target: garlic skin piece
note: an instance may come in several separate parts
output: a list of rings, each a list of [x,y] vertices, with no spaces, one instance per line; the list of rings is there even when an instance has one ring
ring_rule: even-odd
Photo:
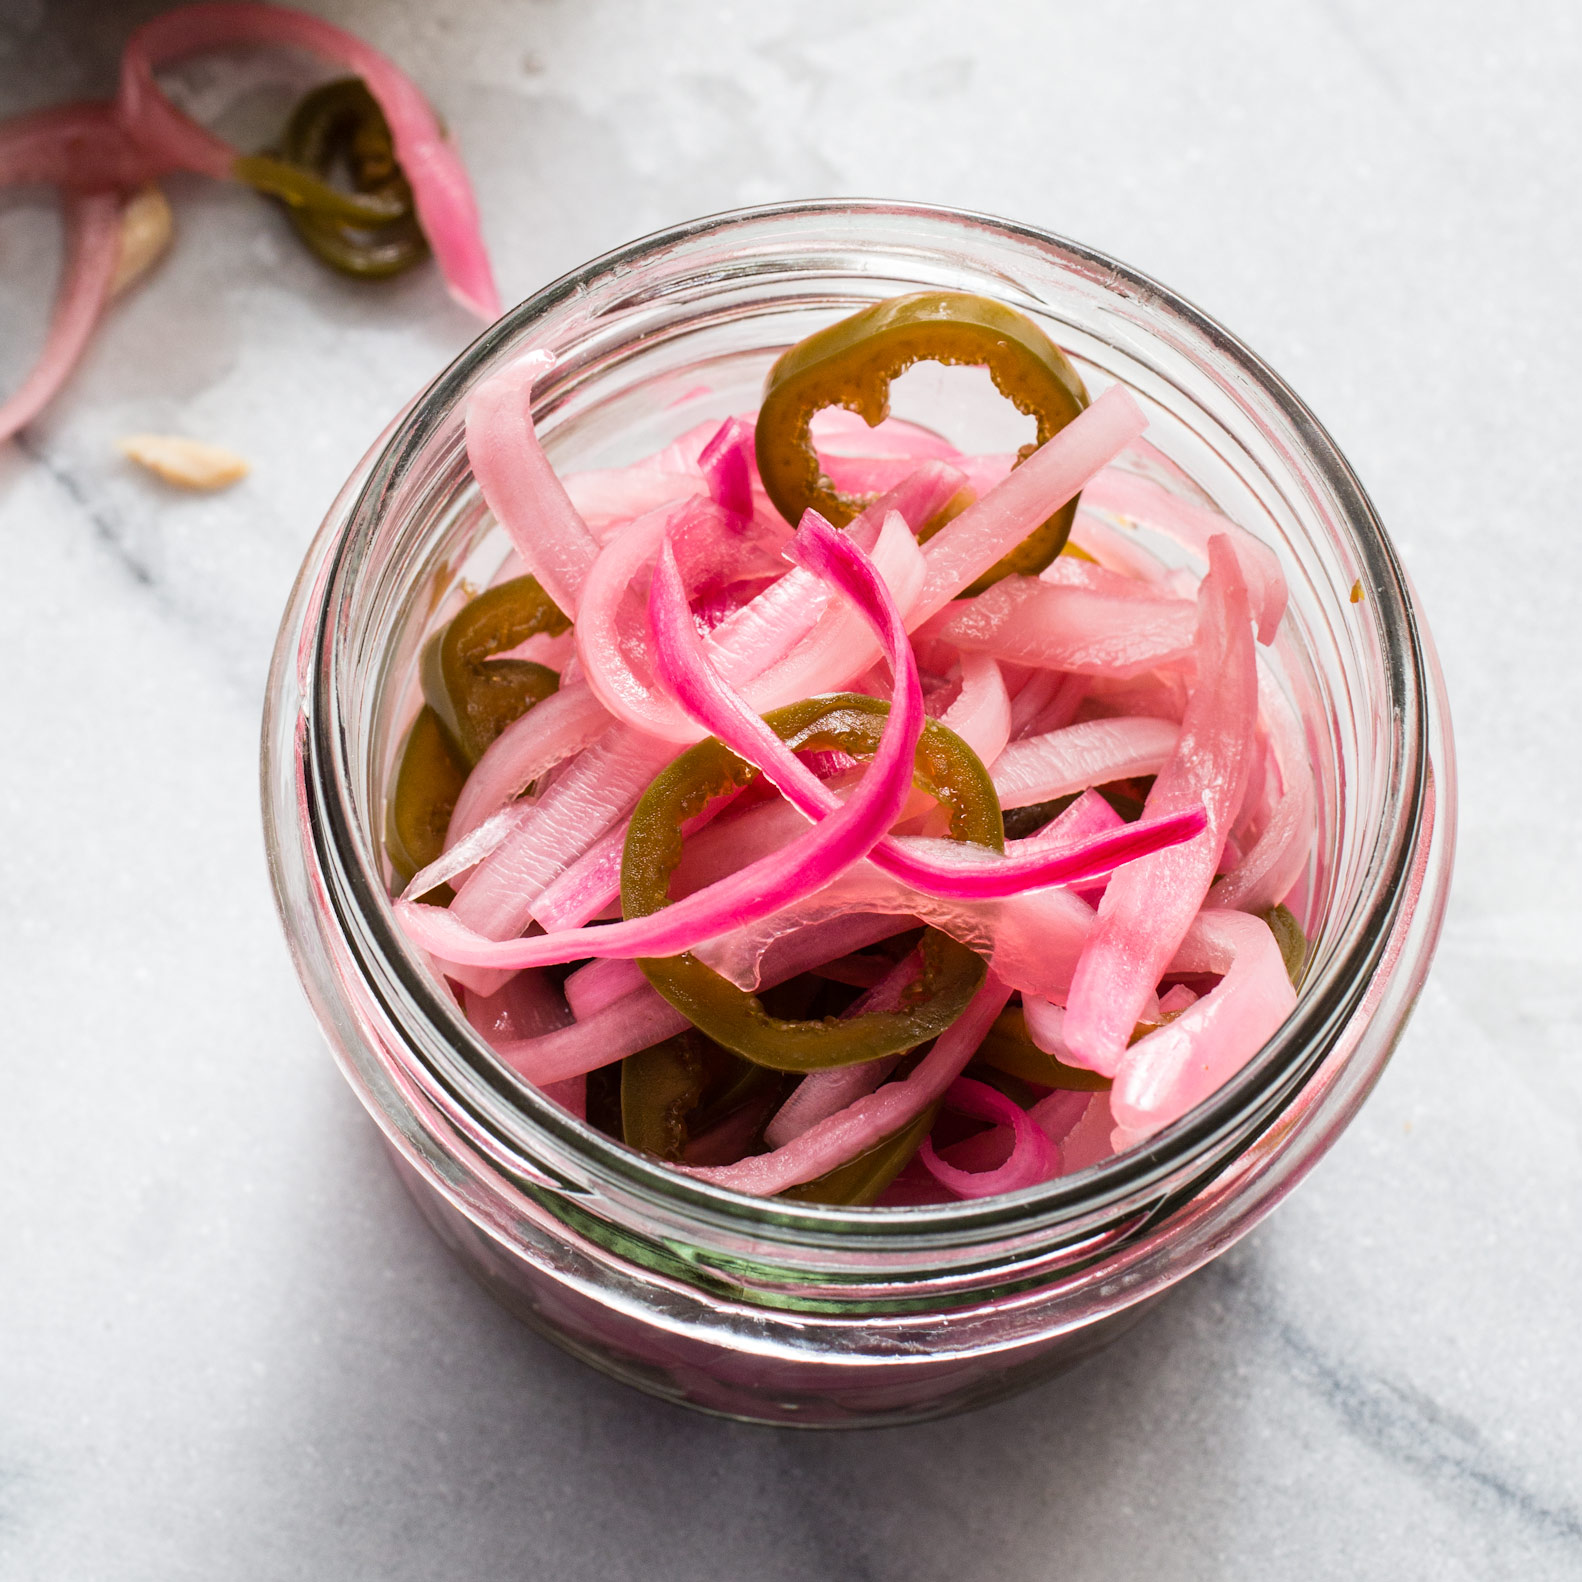
[[[116,443],[121,453],[173,485],[196,491],[214,491],[230,486],[248,474],[251,466],[245,459],[224,448],[180,436],[142,434],[127,436]]]
[[[149,182],[132,195],[122,210],[119,255],[108,293],[111,298],[117,297],[152,267],[169,247],[173,234],[173,214],[168,201],[157,183]]]

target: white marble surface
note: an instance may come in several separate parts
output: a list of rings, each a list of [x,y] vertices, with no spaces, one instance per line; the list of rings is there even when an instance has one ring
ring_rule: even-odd
[[[600,1378],[515,1326],[450,1264],[410,1209],[323,1049],[293,978],[266,893],[255,792],[257,720],[268,647],[296,562],[333,491],[389,414],[470,336],[429,272],[373,291],[328,280],[248,193],[173,180],[181,243],[163,271],[116,312],[65,399],[0,459],[0,889],[5,1033],[0,1071],[0,1578],[739,1579],[1543,1579],[1582,1576],[1582,1035],[1579,441],[1579,13],[1570,0],[1214,0],[1168,4],[810,0],[794,6],[627,0],[321,0],[416,71],[472,162],[508,299],[633,233],[740,202],[845,192],[926,198],[1023,216],[1101,246],[1170,282],[1236,329],[1304,393],[1350,454],[1405,554],[1442,647],[1460,739],[1463,855],[1439,964],[1397,1057],[1358,1123],[1283,1211],[1113,1350],[1061,1382],[970,1418],[885,1433],[813,1438],[730,1426],[661,1406]],[[149,0],[2,0],[0,113],[109,88],[120,36]],[[55,244],[53,212],[35,194],[0,202],[0,377],[11,383],[38,336]],[[119,463],[109,441],[134,429],[182,430],[244,450],[256,472],[227,495],[180,499]],[[263,130],[272,111],[263,75],[223,66],[190,79],[203,101]]]

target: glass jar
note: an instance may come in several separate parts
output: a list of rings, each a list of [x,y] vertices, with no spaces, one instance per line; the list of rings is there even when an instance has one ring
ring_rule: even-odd
[[[799,203],[716,216],[632,243],[549,285],[486,332],[395,421],[347,484],[311,548],[285,616],[264,716],[263,797],[272,880],[300,975],[343,1071],[382,1130],[398,1169],[433,1226],[486,1288],[540,1331],[607,1372],[669,1400],[754,1421],[810,1425],[874,1425],[943,1414],[1003,1396],[1089,1355],[1265,1216],[1329,1148],[1378,1078],[1420,990],[1441,924],[1453,853],[1454,779],[1449,725],[1436,660],[1405,573],[1356,478],[1319,423],[1275,373],[1191,305],[1122,264],[1045,232],[981,216],[896,203]],[[394,752],[413,711],[420,645],[506,557],[465,461],[460,413],[471,388],[527,346],[550,346],[559,362],[535,393],[534,420],[561,471],[629,462],[706,418],[755,408],[767,366],[785,345],[873,300],[923,287],[995,296],[1035,318],[1074,359],[1093,393],[1122,380],[1150,415],[1149,440],[1177,467],[1172,487],[1199,490],[1277,550],[1291,587],[1291,607],[1271,661],[1304,720],[1318,788],[1318,848],[1299,895],[1315,941],[1295,1011],[1253,1062],[1197,1109],[1128,1154],[1015,1195],[929,1207],[845,1209],[747,1197],[704,1185],[625,1149],[528,1088],[478,1038],[393,924],[380,836]]]

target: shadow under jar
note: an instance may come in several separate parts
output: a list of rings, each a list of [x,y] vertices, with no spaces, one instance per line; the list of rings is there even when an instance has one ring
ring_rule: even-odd
[[[1050,234],[981,216],[893,203],[799,203],[716,216],[635,242],[548,286],[487,331],[395,422],[346,486],[310,550],[282,627],[266,705],[262,796],[273,881],[298,970],[343,1071],[381,1128],[403,1178],[437,1232],[488,1289],[536,1328],[606,1372],[669,1400],[753,1421],[856,1427],[921,1419],[995,1400],[1087,1357],[1266,1215],[1332,1144],[1380,1075],[1420,989],[1441,924],[1453,853],[1455,771],[1437,662],[1405,574],[1358,481],[1313,415],[1269,368],[1191,305],[1121,264]],[[559,471],[627,463],[705,419],[756,409],[766,369],[786,345],[874,300],[926,287],[996,297],[1037,320],[1076,363],[1093,394],[1122,381],[1148,414],[1150,440],[1219,508],[1275,548],[1290,584],[1290,610],[1269,659],[1304,723],[1319,803],[1313,857],[1292,902],[1314,939],[1295,1011],[1257,1056],[1210,1099],[1130,1153],[1015,1195],[927,1207],[846,1209],[748,1197],[706,1186],[622,1147],[525,1086],[477,1036],[394,924],[381,833],[395,756],[416,707],[421,645],[503,562],[509,545],[483,506],[462,446],[462,412],[470,390],[526,347],[549,346],[560,360],[535,391],[534,418]],[[1159,540],[1160,558],[1187,563],[1183,550]]]

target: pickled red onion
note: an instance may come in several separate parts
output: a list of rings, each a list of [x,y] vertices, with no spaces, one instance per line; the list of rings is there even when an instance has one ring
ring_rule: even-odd
[[[1245,582],[1228,537],[1216,536],[1209,543],[1210,569],[1200,589],[1195,684],[1173,755],[1160,772],[1144,806],[1146,815],[1202,803],[1209,822],[1199,837],[1131,865],[1110,881],[1072,984],[1063,1034],[1078,1061],[1109,1076],[1116,1072],[1141,1011],[1204,902],[1232,819],[1240,806],[1248,774],[1257,700],[1256,666]]]
[[[454,810],[446,840],[448,848],[469,835],[547,771],[591,744],[612,726],[610,716],[585,684],[564,686],[509,725],[488,747],[468,778]]]
[[[1096,785],[1160,772],[1175,747],[1180,732],[1170,722],[1144,717],[1091,720],[1009,744],[991,765],[991,774],[1002,806],[1012,808],[1048,801]]]
[[[1078,494],[1094,475],[1146,429],[1146,419],[1129,392],[1117,384],[1031,454],[999,484],[933,536],[923,548],[929,571],[924,587],[907,620],[912,630],[922,625],[1025,538],[1050,515]]]
[[[961,690],[940,718],[940,723],[962,738],[985,765],[993,765],[1007,744],[1011,729],[1011,703],[999,665],[993,659],[981,654],[963,654],[961,661]]]
[[[544,348],[527,352],[480,384],[468,399],[465,415],[467,456],[483,497],[525,564],[555,604],[570,617],[577,614],[582,586],[600,549],[544,453],[531,414],[531,394],[538,380],[555,366],[555,355]]]
[[[476,202],[463,165],[419,89],[385,55],[351,33],[295,9],[264,3],[193,4],[165,12],[139,27],[129,38],[122,56],[117,112],[124,130],[163,168],[187,169],[222,180],[231,177],[238,151],[173,107],[153,77],[156,66],[234,44],[282,45],[297,48],[344,67],[363,79],[389,125],[396,158],[409,185],[419,221],[454,299],[488,322],[500,317],[501,306],[480,230]]]
[[[805,1076],[765,1128],[764,1139],[771,1147],[781,1146],[874,1089],[890,1074],[901,1057],[894,1056],[859,1064],[813,1072]],[[901,961],[842,1014],[845,1019],[872,1012],[894,1011],[902,1004],[904,990],[917,980],[922,968],[921,957],[914,951]]]
[[[44,347],[22,384],[0,407],[0,444],[32,420],[57,393],[79,360],[105,305],[118,258],[122,201],[115,193],[66,193],[65,210],[67,260]]]
[[[1289,593],[1277,555],[1267,545],[1221,513],[1181,498],[1154,481],[1113,467],[1100,472],[1084,490],[1084,506],[1120,517],[1133,519],[1158,530],[1206,558],[1209,539],[1218,533],[1228,537],[1248,588],[1251,605],[1257,619],[1259,642],[1266,645],[1273,642],[1284,613]]]
[[[1127,595],[1047,582],[1035,577],[1007,577],[977,597],[953,606],[927,628],[927,635],[941,638],[964,650],[984,652],[1023,664],[1089,675],[1125,678],[1181,661],[1191,653],[1194,624],[1194,606],[1186,600]]]
[[[924,1140],[918,1154],[927,1171],[958,1198],[971,1199],[1020,1190],[1043,1181],[1059,1172],[1060,1152],[1028,1112],[988,1084],[959,1076],[944,1093],[944,1105],[974,1118],[995,1122],[1012,1129],[1013,1144],[1008,1158],[995,1168],[981,1171],[962,1169],[940,1158],[929,1138]]]
[[[1295,1005],[1295,994],[1273,933],[1261,919],[1233,910],[1204,911],[1194,920],[1170,966],[1173,971],[1221,974],[1220,983],[1173,1018],[1126,1049],[1118,1062],[1110,1101],[1117,1132],[1116,1150],[1137,1144],[1202,1101],[1244,1066],[1278,1028]]]

